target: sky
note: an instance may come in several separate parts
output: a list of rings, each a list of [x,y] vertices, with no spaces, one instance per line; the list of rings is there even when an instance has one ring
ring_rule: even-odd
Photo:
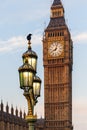
[[[27,104],[26,100],[23,95],[23,90],[20,89],[19,84],[19,77],[18,68],[23,64],[22,61],[22,55],[27,49],[27,42],[26,37],[29,33],[33,33],[32,40],[32,49],[38,54],[37,74],[42,80],[41,96],[42,97],[38,98],[38,102],[35,108],[35,113],[37,113],[38,117],[44,116],[44,87],[43,78],[44,80],[43,71],[43,56],[42,39],[44,30],[48,24],[50,19],[50,8],[53,1],[54,0],[25,0],[0,0],[0,98],[6,106],[7,101],[10,107],[13,103],[14,108],[18,107],[19,111],[21,108],[23,111],[27,109]],[[63,5],[65,10],[65,18],[72,37],[73,43],[73,79],[72,84],[73,84],[72,88],[73,92],[72,96],[73,102],[72,101],[73,107],[73,122],[74,130],[87,130],[87,57],[87,19],[86,15],[87,9],[87,0],[62,0]]]

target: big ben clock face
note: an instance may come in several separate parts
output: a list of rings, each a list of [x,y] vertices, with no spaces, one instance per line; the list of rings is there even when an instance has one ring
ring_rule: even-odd
[[[58,57],[62,54],[63,50],[63,44],[62,44],[58,42],[54,42],[52,43],[51,43],[48,49],[49,56],[56,57]]]

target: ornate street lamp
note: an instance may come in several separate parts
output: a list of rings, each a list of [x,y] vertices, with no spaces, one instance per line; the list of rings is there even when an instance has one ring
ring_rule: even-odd
[[[31,35],[33,34],[29,34],[27,37],[28,43],[29,47],[28,45],[28,50],[24,53],[22,57],[23,59],[23,65],[21,67],[20,66],[18,70],[19,72],[20,88],[24,90],[24,96],[26,97],[28,105],[28,113],[26,117],[27,123],[28,121],[29,129],[30,130],[34,130],[34,123],[35,123],[37,119],[37,115],[34,115],[34,106],[35,106],[37,102],[37,98],[40,97],[41,81],[41,80],[37,75],[36,77],[37,62],[37,58],[38,58],[36,53],[33,50],[32,52],[31,43]]]

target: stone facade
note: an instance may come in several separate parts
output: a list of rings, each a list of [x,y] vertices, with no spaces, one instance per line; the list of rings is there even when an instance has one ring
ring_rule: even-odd
[[[25,115],[26,117],[25,111],[22,116],[22,112],[21,109],[19,113],[18,111],[17,107],[14,114],[14,110],[13,106],[11,106],[11,110],[10,111],[12,112],[9,112],[9,107],[7,103],[6,108],[6,110],[4,110],[4,106],[2,102],[1,101],[0,110],[0,130],[28,130],[28,126],[26,121],[25,120]]]
[[[12,105],[10,111],[9,108],[8,103],[5,108],[4,105],[2,101],[1,100],[0,109],[0,130],[28,130],[28,125],[25,119],[26,113],[24,112],[23,114],[21,110],[19,112],[17,108],[16,109],[14,113],[14,109]],[[38,121],[35,123],[35,130],[43,130],[44,126],[45,126],[44,123],[44,119],[41,118],[36,120]]]

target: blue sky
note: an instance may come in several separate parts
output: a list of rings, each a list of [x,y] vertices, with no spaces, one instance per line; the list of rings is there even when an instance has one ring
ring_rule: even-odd
[[[8,101],[9,105],[13,104],[14,107],[18,106],[19,109],[27,109],[27,103],[23,95],[23,92],[19,87],[18,67],[22,65],[22,54],[26,51],[27,47],[27,42],[26,38],[27,34],[31,32],[33,34],[32,39],[32,47],[35,52],[37,52],[39,58],[38,59],[38,71],[37,75],[41,77],[43,82],[43,76],[42,49],[42,41],[43,32],[45,28],[48,24],[50,16],[50,7],[52,3],[52,0],[25,0],[0,0],[0,98],[3,99],[4,105]],[[73,121],[74,129],[80,130],[85,129],[83,130],[87,130],[87,62],[86,58],[87,54],[87,19],[86,15],[87,9],[87,0],[71,0],[73,1],[67,0],[62,0],[65,9],[65,13],[66,23],[67,23],[71,33],[74,46],[73,59],[74,57],[73,64]],[[44,87],[42,82],[41,98],[40,96],[35,112],[37,112],[38,116],[43,116],[44,93],[43,89]]]

